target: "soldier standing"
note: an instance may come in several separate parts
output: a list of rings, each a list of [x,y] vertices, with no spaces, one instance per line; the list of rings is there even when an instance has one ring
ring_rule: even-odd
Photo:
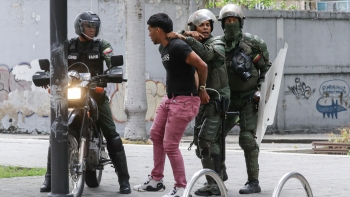
[[[172,33],[168,35],[171,38],[181,38],[198,54],[201,59],[207,63],[208,67],[208,75],[205,87],[200,85],[199,92],[207,92],[210,97],[210,103],[200,105],[199,112],[195,119],[194,136],[193,143],[197,146],[196,153],[197,157],[201,159],[202,167],[216,171],[225,182],[227,179],[226,168],[222,165],[221,144],[221,129],[220,100],[221,96],[223,96],[228,100],[230,96],[230,91],[225,63],[225,44],[221,39],[221,37],[214,37],[210,34],[213,30],[213,24],[216,20],[215,15],[210,11],[206,9],[202,9],[192,13],[188,20],[188,29],[191,31],[185,31],[183,30],[178,33]],[[198,196],[207,196],[216,195],[220,193],[217,185],[212,177],[206,176],[207,182],[194,193]]]
[[[256,141],[256,134],[258,115],[258,107],[260,95],[260,89],[261,85],[264,81],[267,72],[271,65],[269,58],[269,53],[265,42],[261,39],[248,33],[242,33],[244,18],[243,12],[240,7],[234,4],[228,4],[221,9],[219,16],[224,33],[222,39],[226,44],[225,53],[226,51],[226,63],[231,93],[229,111],[240,111],[239,122],[237,117],[232,117],[228,116],[226,122],[226,133],[232,129],[238,122],[240,126],[239,143],[240,147],[244,150],[248,179],[245,185],[239,192],[241,194],[260,193],[261,189],[259,185],[259,166],[258,161],[259,151],[259,147]]]

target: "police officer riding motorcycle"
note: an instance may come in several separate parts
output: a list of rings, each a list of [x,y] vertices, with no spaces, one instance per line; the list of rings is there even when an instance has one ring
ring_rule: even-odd
[[[103,61],[105,61],[109,70],[112,70],[111,65],[111,58],[113,55],[113,50],[110,44],[104,40],[96,39],[100,31],[101,22],[98,15],[90,11],[86,11],[79,14],[76,18],[74,24],[75,32],[78,36],[77,38],[73,38],[69,41],[68,62],[69,70],[74,69],[75,72],[69,72],[72,78],[79,78],[79,73],[86,73],[86,69],[88,69],[92,79],[96,79],[100,80],[99,76],[103,76]],[[91,90],[89,96],[92,97],[98,108],[98,118],[96,123],[106,140],[106,145],[110,159],[114,166],[117,174],[120,187],[119,191],[123,194],[127,194],[131,193],[129,181],[130,177],[128,171],[127,162],[123,144],[120,135],[117,133],[109,104],[109,99],[104,90],[102,88],[102,92],[97,93]],[[40,192],[51,192],[51,144],[48,151],[47,171],[45,176],[45,180],[40,189]],[[88,186],[96,187],[96,184],[88,184],[87,179],[90,175],[95,176],[94,169],[87,166],[85,176],[86,174],[85,181]]]

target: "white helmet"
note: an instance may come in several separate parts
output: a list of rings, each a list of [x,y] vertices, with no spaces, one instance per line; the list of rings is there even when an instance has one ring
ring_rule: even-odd
[[[210,22],[211,27],[211,31],[213,31],[213,23],[217,20],[215,16],[210,10],[206,9],[201,9],[191,14],[188,20],[188,28],[190,31],[194,31],[196,30],[196,26],[198,26],[202,23],[209,20]]]

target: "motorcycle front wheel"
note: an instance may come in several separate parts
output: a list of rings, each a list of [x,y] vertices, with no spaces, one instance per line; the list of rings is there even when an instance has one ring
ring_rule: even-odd
[[[100,163],[100,166],[93,170],[86,170],[85,175],[85,182],[87,186],[91,188],[95,188],[99,186],[102,178],[103,166],[102,167]],[[105,152],[105,147],[102,147],[100,151],[103,152]],[[101,159],[101,155],[100,153],[100,158],[98,159]]]
[[[81,197],[83,192],[84,187],[85,171],[85,163],[84,161],[81,165],[79,162],[79,147],[78,143],[76,139],[73,135],[68,135],[69,145],[69,160],[68,165],[69,173],[69,189],[70,193],[74,195],[74,197]],[[82,170],[83,169],[82,173],[77,172],[80,166]]]

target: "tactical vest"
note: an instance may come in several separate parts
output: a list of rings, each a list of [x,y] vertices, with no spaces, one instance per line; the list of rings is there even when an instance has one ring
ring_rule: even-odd
[[[71,68],[79,72],[87,72],[85,66],[79,65],[78,61],[79,62],[86,64],[92,76],[96,76],[98,74],[102,74],[103,72],[103,57],[99,49],[101,44],[100,39],[94,39],[92,45],[89,45],[90,48],[84,52],[82,52],[78,51],[77,46],[78,42],[77,39],[79,38],[74,38],[69,41],[68,61],[68,67],[72,66]],[[73,66],[71,65],[76,64]]]
[[[214,45],[223,45],[224,48],[226,44],[222,41],[220,37],[212,37],[210,38],[204,42],[204,44],[211,45],[215,52],[219,54],[218,58],[213,58],[211,61],[207,62],[208,66],[208,74],[207,78],[206,85],[207,88],[211,88],[217,90],[219,90],[228,86],[228,79],[227,72],[225,64],[225,56],[224,51],[220,51],[215,48]]]
[[[230,88],[231,92],[241,92],[248,91],[257,90],[259,77],[259,67],[253,59],[259,57],[260,53],[264,57],[266,54],[268,58],[268,53],[266,49],[266,44],[259,38],[255,36],[254,37],[250,34],[246,33],[243,35],[239,45],[234,48],[230,51],[226,53],[226,62]],[[249,71],[251,73],[252,77],[246,82],[242,80],[240,75],[236,73],[232,65],[232,59],[236,54],[238,52],[243,49],[244,54],[252,58],[252,62],[254,62]],[[265,51],[261,49],[263,44],[265,47]]]

